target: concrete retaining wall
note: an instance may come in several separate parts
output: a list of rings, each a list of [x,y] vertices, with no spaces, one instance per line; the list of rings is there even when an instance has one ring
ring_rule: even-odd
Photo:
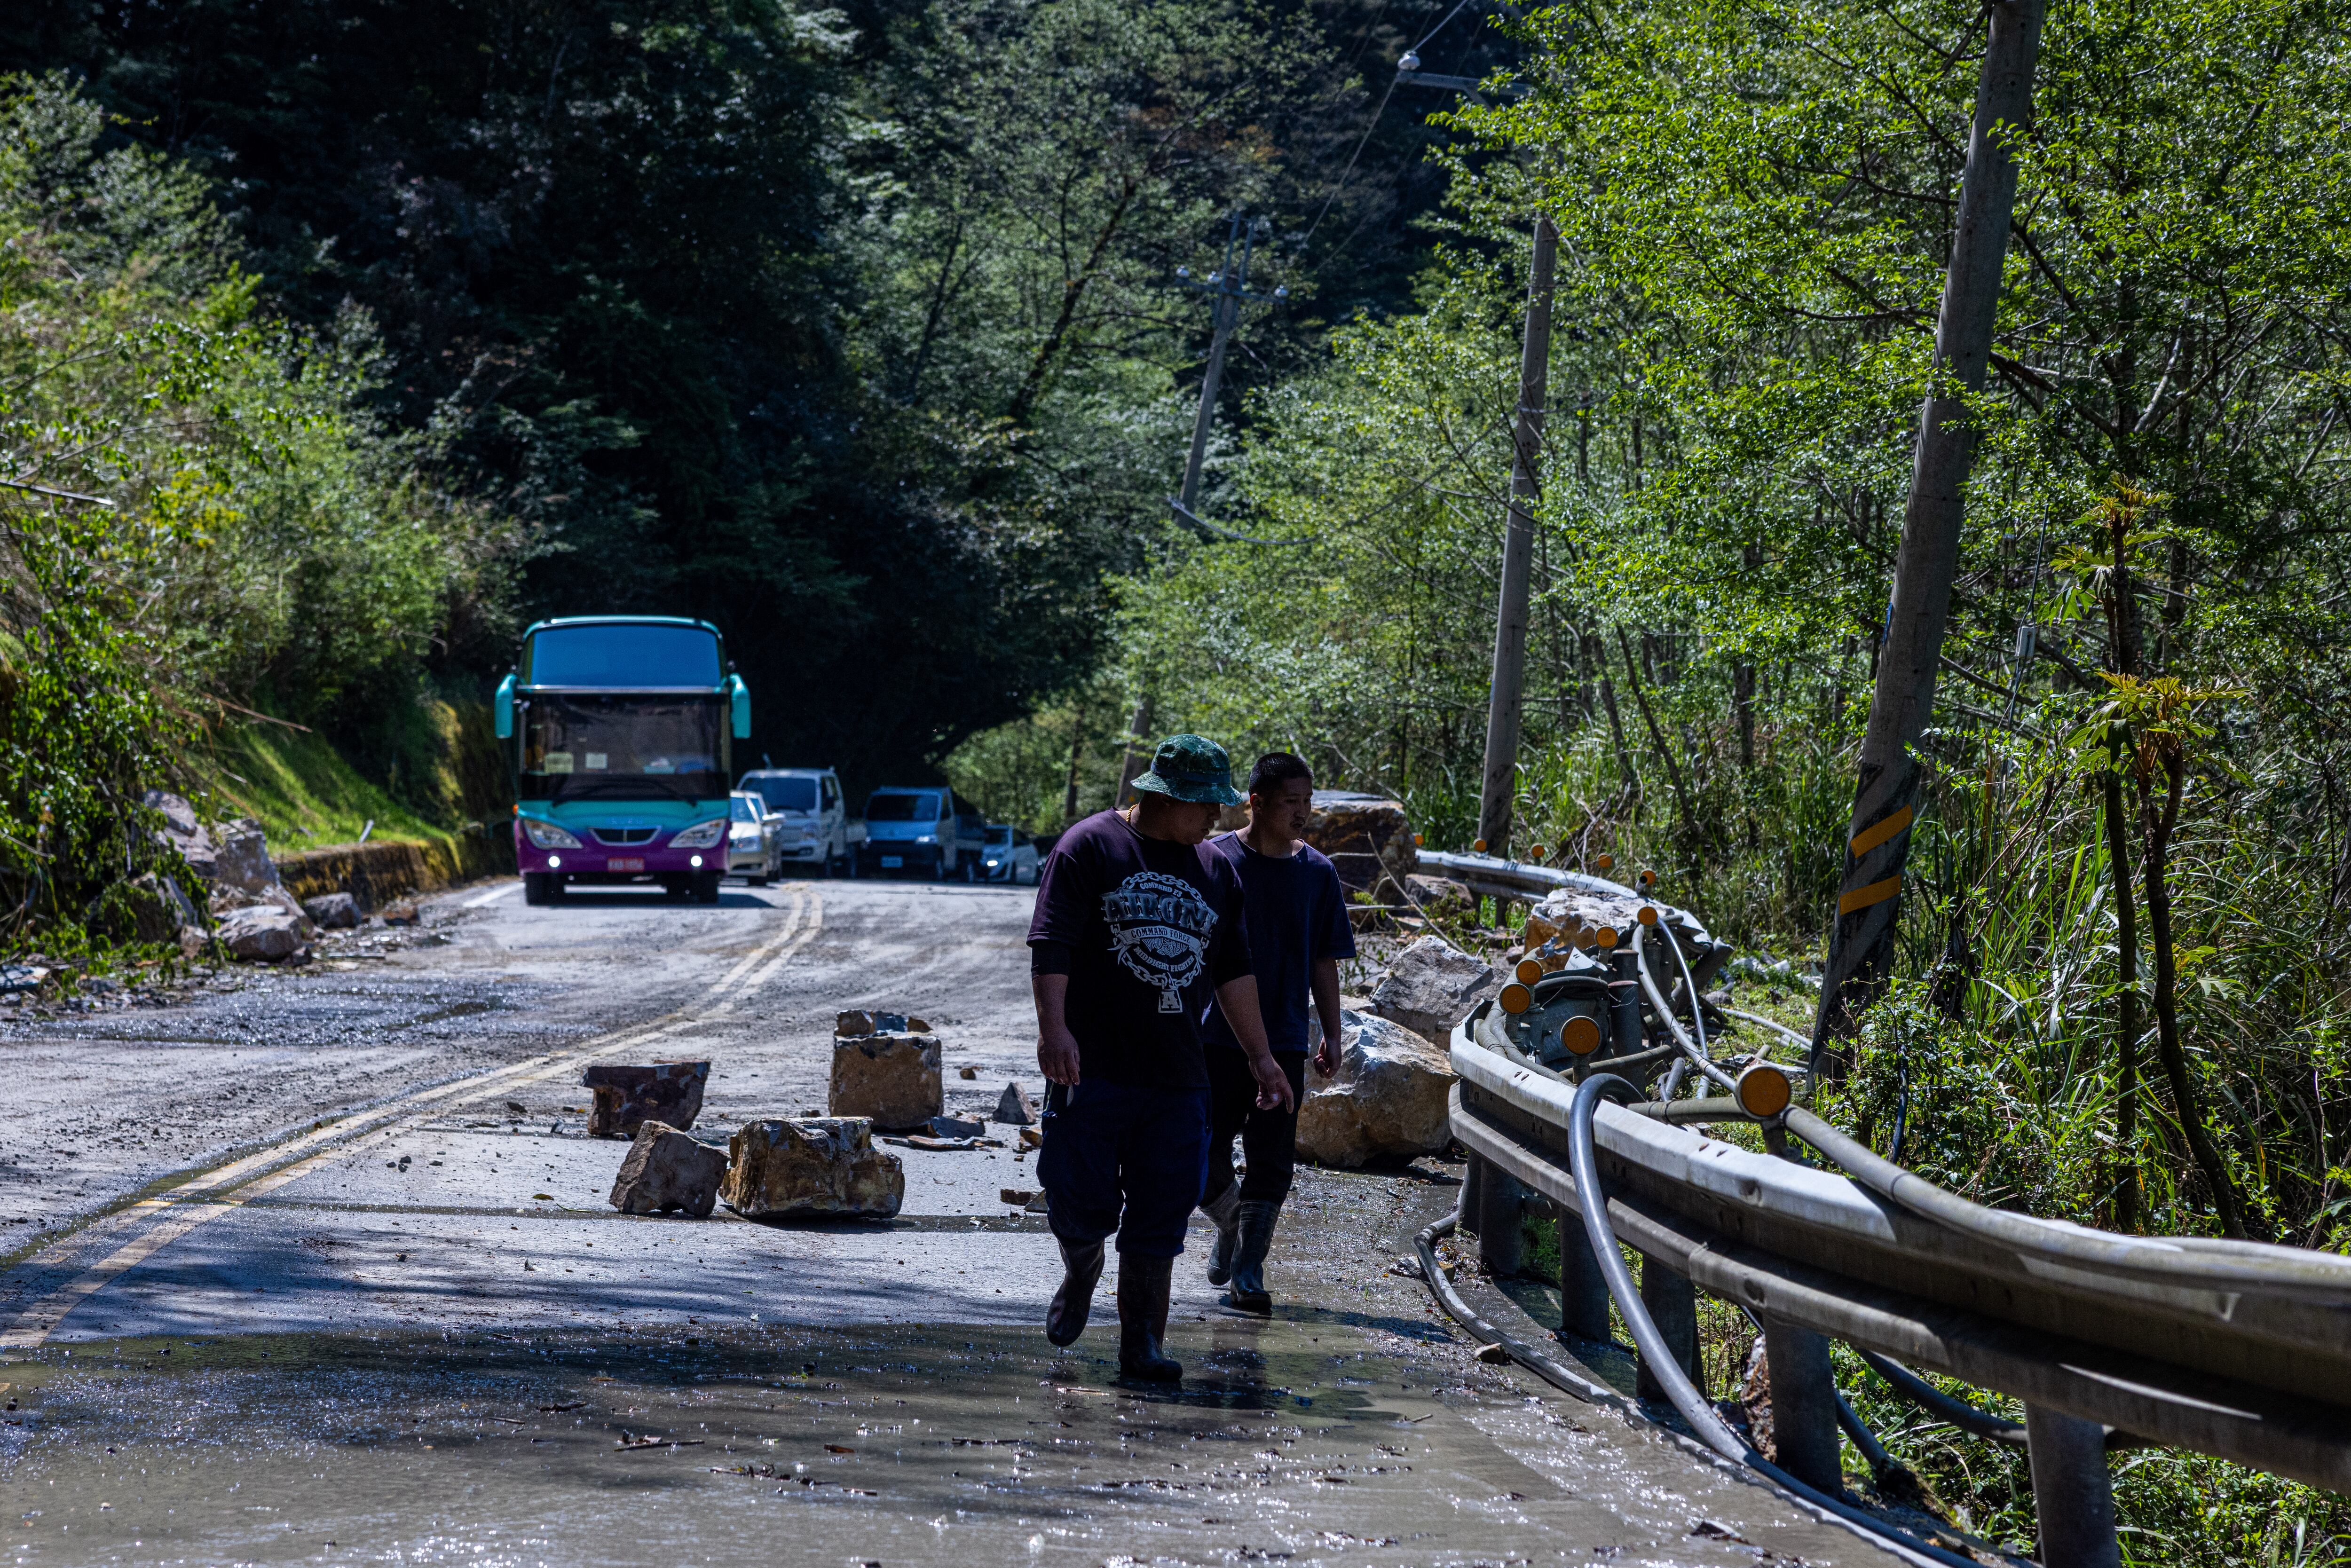
[[[452,883],[514,871],[514,855],[502,822],[430,842],[391,841],[330,846],[274,857],[283,884],[299,899],[340,892],[352,894],[363,908],[372,911],[408,894],[436,890]]]

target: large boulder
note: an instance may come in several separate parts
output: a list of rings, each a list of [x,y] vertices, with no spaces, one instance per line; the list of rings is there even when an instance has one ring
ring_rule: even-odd
[[[883,1032],[834,1039],[827,1110],[831,1117],[864,1118],[884,1130],[923,1127],[944,1112],[941,1042],[935,1035],[904,1032]]]
[[[266,836],[260,825],[247,819],[224,825],[216,836],[216,847],[209,877],[215,885],[236,888],[260,894],[281,885],[278,873],[267,852]]]
[[[900,1157],[873,1145],[871,1122],[862,1118],[829,1117],[763,1120],[747,1124],[730,1140],[731,1161],[720,1195],[730,1208],[748,1218],[766,1219],[823,1216],[894,1218],[903,1203],[906,1180]]]
[[[213,876],[217,846],[190,802],[181,796],[162,790],[148,790],[143,804],[162,814],[162,825],[157,831],[159,841],[178,852],[197,877],[208,882]]]
[[[1448,1092],[1454,1079],[1447,1055],[1409,1030],[1381,1017],[1349,1011],[1342,1013],[1342,1049],[1338,1073],[1326,1079],[1309,1065],[1306,1097],[1300,1109],[1296,1136],[1297,1152],[1328,1166],[1355,1167],[1381,1156],[1408,1156],[1442,1151],[1449,1140]]]
[[[317,926],[326,929],[355,929],[363,924],[363,917],[355,897],[347,891],[320,895],[301,901],[301,907]]]
[[[584,1069],[581,1082],[594,1095],[586,1130],[591,1137],[636,1137],[644,1123],[654,1122],[680,1130],[690,1128],[698,1115],[709,1071],[709,1061],[664,1062],[646,1065],[592,1064]]]
[[[1399,884],[1417,869],[1418,858],[1413,832],[1401,803],[1375,795],[1318,789],[1312,795],[1312,813],[1306,831],[1307,841],[1332,859],[1343,883],[1352,890],[1376,890],[1388,879]]]
[[[641,1124],[609,1197],[611,1206],[631,1215],[682,1211],[695,1218],[710,1216],[729,1165],[727,1157],[674,1127],[650,1119]]]
[[[219,924],[214,936],[232,957],[251,961],[281,961],[294,957],[307,949],[308,934],[303,917],[265,902],[233,910]]]
[[[1436,936],[1422,936],[1400,952],[1370,995],[1372,1012],[1412,1030],[1442,1050],[1448,1050],[1451,1030],[1477,1003],[1499,992],[1504,977],[1486,961],[1465,954]]]

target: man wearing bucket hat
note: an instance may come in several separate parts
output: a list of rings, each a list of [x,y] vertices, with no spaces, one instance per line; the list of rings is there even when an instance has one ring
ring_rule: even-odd
[[[1108,1239],[1117,1237],[1121,1371],[1129,1377],[1173,1382],[1182,1370],[1164,1349],[1173,1267],[1208,1165],[1209,1085],[1200,1023],[1211,993],[1249,1060],[1263,1106],[1294,1105],[1290,1082],[1270,1051],[1261,1023],[1244,924],[1240,883],[1228,861],[1205,847],[1220,806],[1238,803],[1225,750],[1201,736],[1177,735],[1158,745],[1150,770],[1134,779],[1135,805],[1091,816],[1063,833],[1043,864],[1029,939],[1040,1030],[1039,1064],[1049,1083],[1039,1175],[1066,1273],[1047,1311],[1047,1336],[1059,1346],[1074,1343],[1086,1325]]]

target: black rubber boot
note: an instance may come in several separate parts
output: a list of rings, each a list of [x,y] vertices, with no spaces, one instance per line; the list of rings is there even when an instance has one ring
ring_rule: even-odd
[[[1229,1280],[1237,1240],[1236,1218],[1239,1201],[1239,1185],[1235,1181],[1216,1199],[1201,1205],[1201,1211],[1216,1225],[1218,1234],[1210,1252],[1207,1273],[1207,1281],[1213,1285],[1223,1285]]]
[[[1061,1239],[1060,1243],[1066,1276],[1050,1301],[1046,1322],[1047,1336],[1052,1344],[1067,1347],[1079,1338],[1088,1323],[1094,1290],[1104,1267],[1104,1247],[1101,1240],[1079,1246]]]
[[[1236,1310],[1270,1314],[1272,1304],[1263,1279],[1263,1267],[1271,1244],[1281,1206],[1280,1201],[1253,1201],[1239,1203],[1236,1222],[1237,1239],[1227,1301]]]
[[[1182,1366],[1165,1354],[1163,1344],[1169,1306],[1174,1260],[1123,1254],[1116,1293],[1121,1326],[1120,1369],[1123,1377],[1152,1382],[1176,1382],[1182,1376]]]

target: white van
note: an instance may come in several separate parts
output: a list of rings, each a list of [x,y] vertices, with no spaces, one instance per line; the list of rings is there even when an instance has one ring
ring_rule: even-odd
[[[864,838],[863,824],[847,818],[843,790],[835,771],[828,768],[764,768],[745,772],[737,783],[738,790],[758,793],[767,803],[769,811],[780,817],[778,858],[781,875],[856,874],[856,847]]]

